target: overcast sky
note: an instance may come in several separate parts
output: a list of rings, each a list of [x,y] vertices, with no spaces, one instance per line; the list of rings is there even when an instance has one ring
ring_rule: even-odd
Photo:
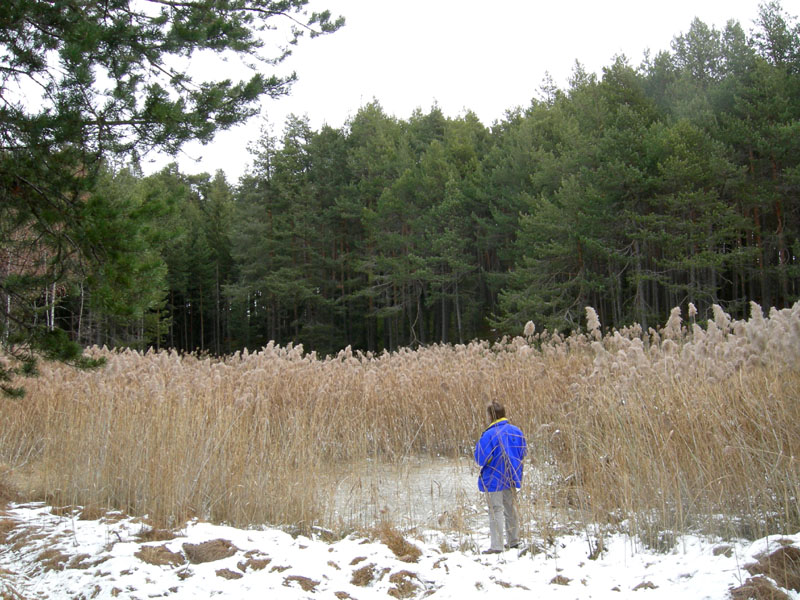
[[[447,116],[456,117],[471,109],[487,126],[502,118],[508,109],[527,105],[537,95],[547,72],[559,87],[565,87],[576,60],[598,76],[617,54],[625,54],[633,65],[639,65],[647,48],[653,53],[669,49],[672,37],[687,31],[694,16],[721,30],[729,19],[738,20],[749,34],[758,12],[759,0],[673,0],[658,2],[646,0],[498,0],[492,2],[472,0],[311,0],[309,10],[327,9],[346,18],[346,26],[330,36],[304,40],[278,68],[279,72],[296,71],[299,78],[290,96],[278,100],[264,99],[262,114],[241,127],[220,133],[209,146],[189,145],[177,160],[184,173],[224,171],[230,183],[236,183],[250,161],[247,144],[258,137],[262,123],[269,122],[279,137],[287,114],[307,115],[315,131],[325,124],[339,128],[365,104],[377,100],[387,113],[406,120],[417,107],[427,112],[435,102]],[[171,159],[147,157],[142,165],[147,173],[159,168]],[[793,16],[800,12],[800,0],[783,0],[782,7]]]

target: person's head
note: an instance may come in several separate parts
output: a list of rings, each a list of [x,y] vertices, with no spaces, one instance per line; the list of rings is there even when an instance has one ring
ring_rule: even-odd
[[[505,418],[505,409],[502,403],[496,400],[494,400],[487,404],[487,411],[490,423],[500,419]]]

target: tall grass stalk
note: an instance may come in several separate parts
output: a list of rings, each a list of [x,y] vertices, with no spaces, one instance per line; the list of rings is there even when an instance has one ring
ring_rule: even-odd
[[[588,524],[616,523],[654,544],[665,531],[676,533],[698,529],[726,535],[757,535],[778,530],[796,531],[800,525],[800,402],[800,305],[764,316],[755,304],[751,319],[734,323],[720,308],[706,327],[684,325],[676,308],[664,329],[643,331],[639,326],[600,335],[599,322],[592,321],[590,331],[564,336],[543,332],[490,344],[442,345],[375,355],[345,351],[323,360],[296,347],[273,346],[218,359],[164,352],[90,350],[108,357],[107,367],[87,374],[54,364],[44,366],[40,377],[28,381],[25,400],[1,399],[0,460],[24,475],[28,491],[57,502],[107,507],[150,516],[157,524],[176,525],[193,516],[239,525],[266,523],[345,528],[359,524],[357,505],[368,502],[370,484],[350,488],[349,515],[335,509],[347,472],[364,472],[377,465],[401,465],[413,457],[468,456],[485,425],[485,401],[494,397],[505,403],[512,419],[528,433],[535,489],[523,495],[525,514],[546,520],[542,507]],[[465,522],[455,505],[444,523]]]

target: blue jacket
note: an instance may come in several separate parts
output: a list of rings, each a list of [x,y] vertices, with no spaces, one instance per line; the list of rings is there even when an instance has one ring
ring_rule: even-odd
[[[483,492],[490,492],[499,491],[513,487],[519,488],[523,477],[523,460],[527,451],[526,439],[522,431],[505,419],[499,419],[491,424],[482,434],[476,446],[474,453],[475,461],[481,469],[478,482],[479,490]]]

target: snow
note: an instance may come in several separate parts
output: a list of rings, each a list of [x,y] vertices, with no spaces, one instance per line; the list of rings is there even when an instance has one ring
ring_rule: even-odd
[[[389,513],[393,522],[404,528],[423,525],[435,527],[441,517],[453,511],[456,506],[474,512],[478,494],[476,480],[478,471],[473,460],[462,458],[456,459],[407,458],[396,463],[368,461],[362,464],[351,464],[344,466],[335,474],[336,486],[334,491],[332,508],[334,520],[342,520],[368,526]],[[534,476],[529,473],[528,480],[532,480]]]
[[[521,556],[513,549],[497,555],[480,555],[472,545],[458,545],[464,538],[430,529],[406,533],[406,539],[422,551],[418,562],[404,562],[374,536],[355,534],[337,541],[325,542],[321,536],[293,536],[276,528],[240,529],[197,521],[186,523],[172,540],[142,542],[139,536],[150,529],[143,520],[110,513],[96,520],[83,520],[79,507],[65,512],[40,503],[10,504],[0,515],[0,598],[146,599],[159,597],[197,600],[201,598],[240,599],[386,598],[388,594],[396,597],[475,598],[490,596],[496,598],[559,598],[728,599],[729,589],[741,585],[750,576],[743,566],[782,544],[800,545],[800,534],[766,538],[753,543],[742,541],[724,543],[693,536],[683,536],[669,553],[650,552],[621,532],[604,538],[605,551],[597,560],[588,559],[589,545],[584,534],[564,534],[550,544],[533,539],[536,549]],[[232,556],[198,564],[150,564],[141,560],[142,547],[164,547],[185,562],[184,543],[199,544],[221,538],[236,547]],[[489,537],[485,526],[471,536],[484,545]],[[370,576],[354,583],[355,571],[372,572]],[[800,599],[798,592],[788,591],[789,598]],[[256,561],[269,562],[260,571]]]

